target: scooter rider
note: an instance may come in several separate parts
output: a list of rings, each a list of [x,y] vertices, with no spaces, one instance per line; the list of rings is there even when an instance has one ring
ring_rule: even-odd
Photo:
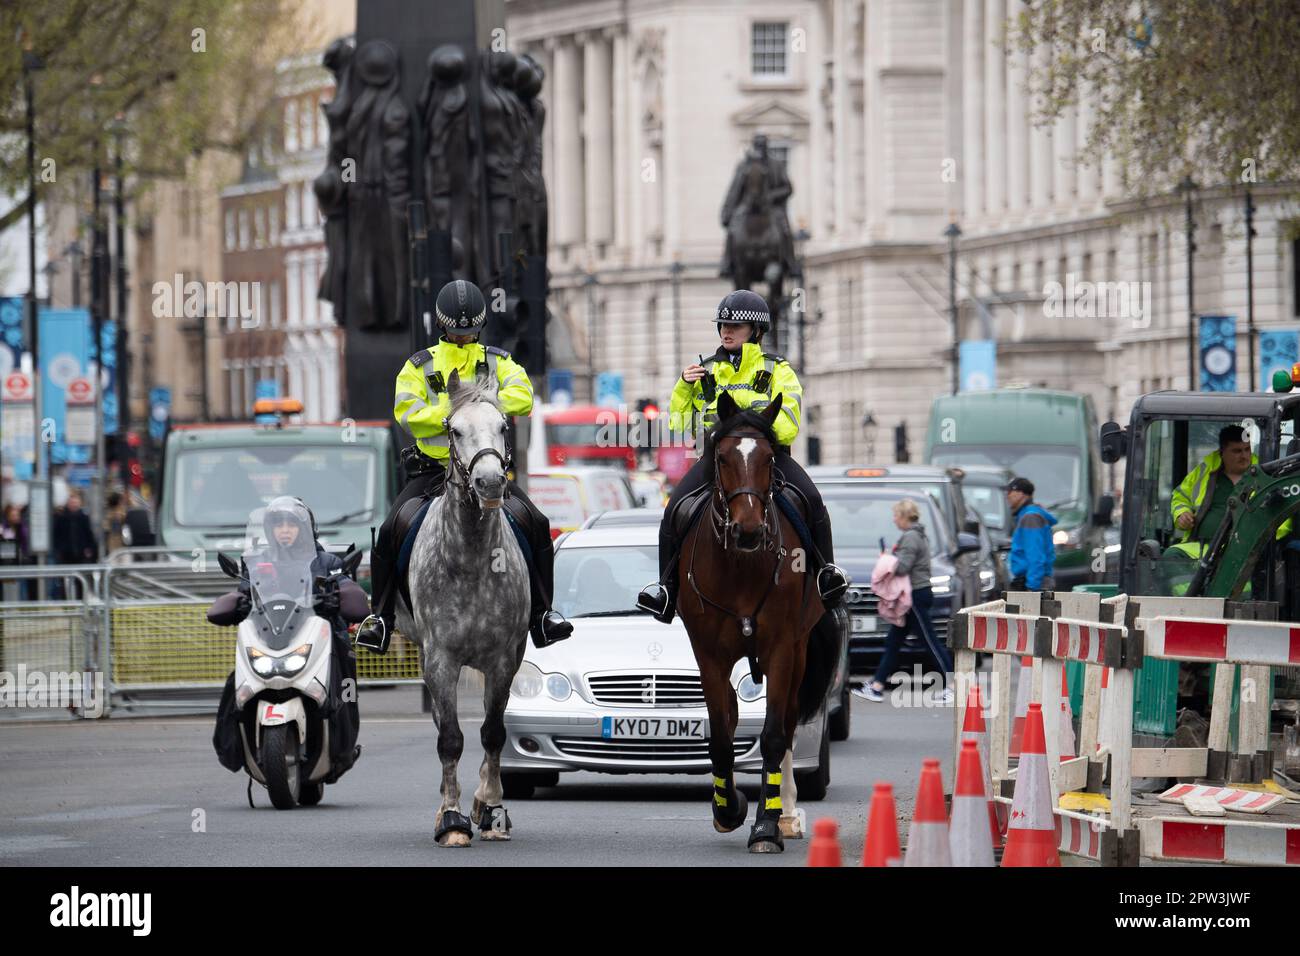
[[[685,430],[695,418],[707,428],[717,423],[716,397],[726,390],[741,409],[761,410],[780,393],[783,407],[772,428],[778,442],[773,463],[786,481],[800,492],[809,506],[809,529],[822,563],[817,575],[817,588],[827,611],[838,604],[849,583],[845,572],[833,563],[831,522],[816,486],[788,452],[800,425],[802,388],[794,371],[783,357],[763,350],[760,339],[771,323],[768,306],[761,296],[749,290],[737,290],[724,297],[717,310],[715,320],[721,341],[720,349],[701,364],[688,365],[674,388],[670,402],[670,425],[676,430]],[[661,520],[659,539],[660,580],[641,591],[637,605],[667,624],[674,617],[678,584],[676,562],[678,547],[673,528],[673,515],[678,502],[707,483],[707,462],[700,457],[675,488]]]
[[[443,334],[435,346],[412,355],[398,374],[395,391],[394,417],[417,441],[402,452],[407,482],[378,533],[371,559],[373,612],[358,630],[356,643],[383,654],[391,639],[399,583],[397,569],[402,540],[423,501],[442,493],[450,450],[445,422],[451,406],[446,384],[455,370],[462,379],[472,379],[481,367],[497,380],[499,406],[505,415],[526,416],[532,412],[534,390],[526,372],[504,350],[479,344],[478,338],[486,324],[486,302],[477,286],[465,280],[454,280],[443,287],[436,298],[436,317]],[[540,649],[569,636],[573,626],[549,606],[553,585],[553,544],[548,520],[512,481],[507,493],[524,505],[528,513],[524,531],[532,552],[530,571],[530,635]]]
[[[266,506],[263,521],[266,544],[262,557],[274,573],[276,567],[298,567],[309,560],[312,579],[325,578],[331,585],[313,592],[315,612],[330,622],[332,634],[333,678],[328,701],[333,771],[328,782],[333,782],[354,764],[362,749],[355,744],[359,728],[355,653],[347,638],[347,625],[364,619],[369,608],[365,591],[344,573],[342,560],[319,545],[314,515],[300,498],[280,495]],[[239,742],[238,713],[234,706],[234,675],[232,671],[224,690],[218,712],[214,743],[223,764],[234,771],[244,766]],[[208,611],[208,620],[216,626],[236,626],[251,612],[250,584],[242,580],[237,590],[218,598]],[[345,681],[350,681],[351,693],[345,693]]]

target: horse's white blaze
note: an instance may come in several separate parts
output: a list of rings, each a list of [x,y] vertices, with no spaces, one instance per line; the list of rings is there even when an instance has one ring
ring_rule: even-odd
[[[738,448],[748,468],[748,460],[750,455],[756,448],[756,439],[752,438],[744,438],[739,441]]]

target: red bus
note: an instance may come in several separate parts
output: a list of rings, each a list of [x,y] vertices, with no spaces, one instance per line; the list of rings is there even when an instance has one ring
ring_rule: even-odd
[[[637,469],[637,449],[627,444],[628,426],[628,414],[625,408],[585,405],[545,411],[544,424],[548,464],[553,466],[578,464],[607,465],[621,464],[631,472]]]

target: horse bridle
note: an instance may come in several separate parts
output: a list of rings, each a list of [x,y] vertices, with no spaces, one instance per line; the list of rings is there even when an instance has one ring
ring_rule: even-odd
[[[765,492],[755,488],[745,487],[726,494],[722,488],[718,470],[719,452],[715,442],[713,472],[715,491],[709,504],[712,529],[723,550],[727,550],[727,538],[733,523],[730,519],[729,502],[736,497],[747,494],[759,498],[763,506],[763,537],[760,548],[776,554],[777,558],[772,577],[753,612],[748,615],[741,615],[711,599],[700,589],[695,574],[695,562],[699,533],[693,537],[687,578],[702,605],[706,604],[738,621],[743,638],[752,638],[755,632],[755,622],[772,591],[778,583],[787,552],[783,545],[783,536],[779,520],[774,507],[774,495],[780,491],[783,484],[774,463],[772,470],[772,480]],[[758,671],[755,652],[751,649],[746,652],[750,660],[752,674],[757,675]],[[765,436],[742,436],[767,440]]]
[[[730,516],[730,501],[742,495],[750,495],[759,499],[763,512],[762,536],[759,547],[772,552],[778,547],[780,539],[779,521],[772,506],[774,494],[780,490],[780,482],[777,469],[772,466],[772,478],[766,490],[746,486],[726,493],[719,479],[720,454],[716,441],[713,453],[714,493],[711,497],[709,513],[714,534],[724,550],[728,549],[728,541],[733,523]],[[742,436],[763,440],[767,440],[763,435]]]
[[[481,505],[470,484],[470,476],[480,459],[490,455],[497,457],[501,463],[503,472],[508,473],[513,461],[513,453],[507,428],[504,455],[493,447],[486,447],[478,450],[466,465],[458,450],[451,425],[450,415],[446,423],[449,451],[449,458],[453,473],[467,493],[475,508],[481,510]],[[509,497],[509,481],[507,481],[503,497]]]

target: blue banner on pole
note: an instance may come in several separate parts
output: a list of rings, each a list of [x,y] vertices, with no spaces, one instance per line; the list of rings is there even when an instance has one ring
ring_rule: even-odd
[[[549,403],[559,406],[566,406],[572,404],[573,398],[573,372],[568,369],[549,369],[547,375],[547,398]]]
[[[1276,329],[1258,332],[1259,351],[1258,391],[1270,391],[1272,375],[1280,369],[1289,373],[1296,362],[1300,362],[1300,329]]]
[[[996,342],[992,340],[964,340],[959,343],[959,373],[960,389],[964,391],[994,389],[997,383],[996,364]]]
[[[1236,392],[1236,317],[1224,315],[1200,315],[1199,319],[1200,375],[1200,390],[1210,392]]]
[[[155,442],[161,442],[164,438],[170,421],[172,402],[171,389],[164,387],[152,387],[149,393],[150,412],[149,425],[149,436]]]
[[[596,404],[608,407],[616,407],[623,403],[623,377],[621,373],[605,372],[597,374],[596,393]]]

